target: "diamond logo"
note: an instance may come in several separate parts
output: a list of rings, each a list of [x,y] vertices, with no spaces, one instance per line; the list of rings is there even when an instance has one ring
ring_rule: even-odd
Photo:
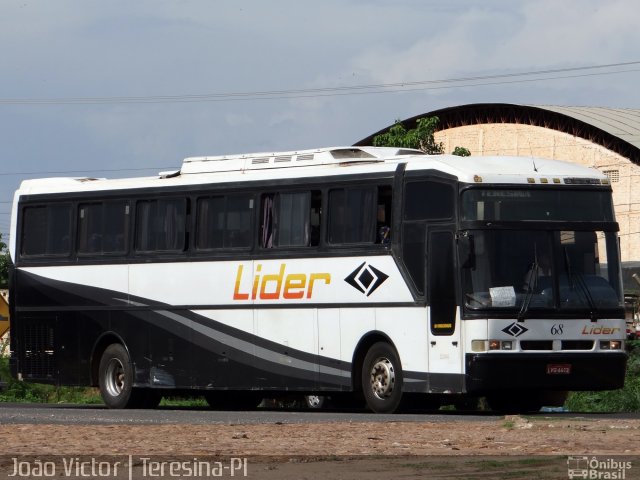
[[[366,262],[364,262],[343,280],[368,297],[389,277],[387,275]]]
[[[517,337],[523,334],[529,330],[525,327],[519,324],[514,322],[502,330],[503,332],[513,336]]]

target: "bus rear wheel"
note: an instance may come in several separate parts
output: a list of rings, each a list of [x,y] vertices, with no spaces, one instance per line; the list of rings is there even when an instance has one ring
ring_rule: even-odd
[[[390,345],[384,342],[378,342],[371,346],[364,359],[362,369],[362,388],[367,405],[374,413],[392,413],[397,410],[402,398],[402,388],[403,376],[398,355]]]
[[[128,353],[124,347],[120,344],[112,344],[107,347],[102,355],[99,366],[99,387],[102,398],[107,407],[115,409],[130,408],[134,407],[136,403],[136,396],[133,387],[133,370]]]

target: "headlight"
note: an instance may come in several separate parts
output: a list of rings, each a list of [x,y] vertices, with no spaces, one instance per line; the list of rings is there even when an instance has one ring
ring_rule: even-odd
[[[471,349],[473,352],[496,351],[500,350],[507,351],[513,350],[513,341],[493,340],[472,340],[471,345]]]
[[[603,350],[621,350],[623,347],[623,342],[619,340],[604,340],[600,341],[600,349]]]

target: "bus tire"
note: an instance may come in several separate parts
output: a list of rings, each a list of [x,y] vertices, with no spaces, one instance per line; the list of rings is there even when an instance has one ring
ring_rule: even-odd
[[[397,410],[402,399],[402,388],[403,376],[399,358],[394,348],[384,342],[377,342],[370,347],[364,359],[362,369],[362,389],[368,408],[376,413],[392,413]]]
[[[134,375],[128,352],[121,344],[112,344],[107,347],[102,355],[99,366],[99,387],[102,398],[107,407],[114,409],[133,408],[137,406],[136,399],[140,395],[136,395],[133,386]]]

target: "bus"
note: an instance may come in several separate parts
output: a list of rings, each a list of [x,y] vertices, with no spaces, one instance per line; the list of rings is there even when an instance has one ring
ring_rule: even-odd
[[[256,406],[263,399],[285,394],[327,396],[361,402],[374,412],[391,413],[409,403],[433,407],[445,401],[486,397],[492,409],[529,410],[562,403],[568,391],[622,388],[626,369],[624,309],[618,238],[609,179],[599,171],[568,163],[534,158],[431,156],[407,148],[337,147],[302,151],[186,158],[179,169],[143,179],[53,178],[23,181],[14,197],[11,221],[11,370],[19,380],[99,387],[104,402],[111,408],[156,407],[162,395],[204,395],[211,407]]]

